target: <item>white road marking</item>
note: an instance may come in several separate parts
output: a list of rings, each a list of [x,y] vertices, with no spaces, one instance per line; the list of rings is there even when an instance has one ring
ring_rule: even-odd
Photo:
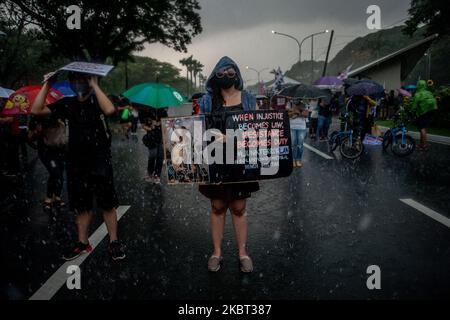
[[[399,200],[421,212],[427,216],[433,219],[450,228],[450,219],[438,213],[433,210],[428,208],[412,199],[401,199]]]
[[[87,253],[82,255],[76,259],[64,263],[30,298],[29,300],[50,300],[66,282],[69,275],[65,272],[70,265],[80,266],[84,261],[94,250],[107,234],[107,229],[105,223],[102,223],[94,233],[90,236],[89,241],[93,249],[91,253]],[[117,210],[117,219],[120,220],[123,215],[129,210],[130,206],[120,206]]]
[[[328,160],[333,160],[334,158],[328,155],[313,147],[305,143],[304,142],[304,147],[311,151]]]

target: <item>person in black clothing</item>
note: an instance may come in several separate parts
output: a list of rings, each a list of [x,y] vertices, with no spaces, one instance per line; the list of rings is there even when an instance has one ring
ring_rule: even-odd
[[[147,132],[143,139],[144,143],[147,147],[149,149],[149,153],[147,169],[147,175],[144,179],[148,182],[159,184],[164,160],[161,125],[161,118],[167,117],[167,112],[163,111],[155,112],[153,117],[149,116],[145,117],[141,125],[143,129]]]
[[[71,208],[76,214],[76,221],[78,232],[78,242],[62,258],[66,260],[73,260],[81,254],[92,250],[88,238],[89,227],[92,219],[93,199],[95,195],[97,205],[103,210],[103,217],[110,237],[109,251],[113,260],[125,259],[124,246],[119,242],[117,232],[118,226],[116,209],[119,203],[114,184],[111,156],[111,134],[105,117],[114,114],[115,110],[114,106],[98,85],[98,80],[96,76],[90,76],[80,73],[69,73],[69,80],[72,90],[77,93],[78,97],[67,97],[54,104],[50,108],[45,105],[45,98],[51,86],[48,80],[52,81],[56,78],[52,72],[44,77],[44,84],[32,107],[32,114],[39,116],[54,114],[56,118],[65,119],[69,129],[67,160],[67,171],[69,202]]]
[[[251,197],[251,193],[259,190],[259,185],[256,181],[251,183],[243,183],[208,185],[201,185],[198,190],[205,196],[211,200],[211,206],[212,210],[211,219],[211,231],[213,240],[214,250],[208,261],[208,270],[212,272],[217,272],[220,268],[222,257],[221,246],[224,230],[225,216],[229,208],[231,212],[238,247],[239,259],[241,271],[247,273],[253,271],[253,263],[247,252],[247,243],[248,227],[246,206],[247,198]],[[234,61],[227,57],[223,57],[218,63],[209,78],[206,84],[208,92],[199,102],[200,108],[202,113],[207,114],[213,119],[212,124],[208,129],[212,128],[219,129],[224,135],[223,115],[227,112],[245,110],[243,111],[256,110],[256,101],[255,97],[243,90],[243,81],[238,67]],[[239,165],[224,165],[230,167],[232,171],[234,166],[239,167]]]
[[[331,106],[325,101],[321,99],[320,98],[318,102],[319,108],[319,114],[317,130],[316,136],[320,138],[320,141],[324,141],[327,139],[329,126],[329,122],[332,114],[331,111]]]
[[[37,140],[37,148],[39,158],[49,173],[49,177],[47,183],[47,190],[46,197],[43,204],[44,211],[50,211],[52,207],[59,208],[65,205],[61,198],[64,178],[65,156],[65,150],[66,138],[65,123],[51,115],[50,116],[40,118],[34,117],[30,120],[29,127],[29,140]]]

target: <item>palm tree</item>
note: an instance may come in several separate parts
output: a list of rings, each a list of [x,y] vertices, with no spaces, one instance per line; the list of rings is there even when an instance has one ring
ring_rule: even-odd
[[[203,70],[204,65],[197,60],[194,60],[193,70],[194,76],[194,87],[197,88],[197,75],[201,74],[201,73]],[[199,82],[200,84],[200,79]]]
[[[188,58],[184,58],[179,61],[181,65],[185,66],[186,68],[186,84],[187,86],[186,91],[187,89],[186,93],[189,97],[189,62]]]

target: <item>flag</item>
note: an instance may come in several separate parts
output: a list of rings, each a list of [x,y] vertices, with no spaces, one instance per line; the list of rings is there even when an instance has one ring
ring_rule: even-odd
[[[348,75],[353,65],[352,63],[351,65],[346,68],[347,69],[340,73],[340,75],[338,77],[338,79],[342,81],[348,78]]]

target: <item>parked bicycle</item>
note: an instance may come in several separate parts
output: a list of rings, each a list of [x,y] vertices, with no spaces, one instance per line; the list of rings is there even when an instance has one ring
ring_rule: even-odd
[[[407,116],[404,111],[399,115],[394,116],[394,127],[393,127],[386,131],[383,137],[383,150],[387,150],[391,145],[391,150],[395,155],[400,157],[404,157],[408,156],[413,153],[416,147],[416,142],[410,135],[406,134],[407,130],[406,126],[407,120]]]
[[[361,156],[364,151],[364,146],[361,140],[359,133],[350,128],[349,124],[351,124],[351,115],[347,112],[340,118],[344,125],[341,125],[341,130],[332,132],[328,139],[329,145],[329,151],[333,152],[339,147],[340,152],[343,157],[349,159],[355,159]]]

